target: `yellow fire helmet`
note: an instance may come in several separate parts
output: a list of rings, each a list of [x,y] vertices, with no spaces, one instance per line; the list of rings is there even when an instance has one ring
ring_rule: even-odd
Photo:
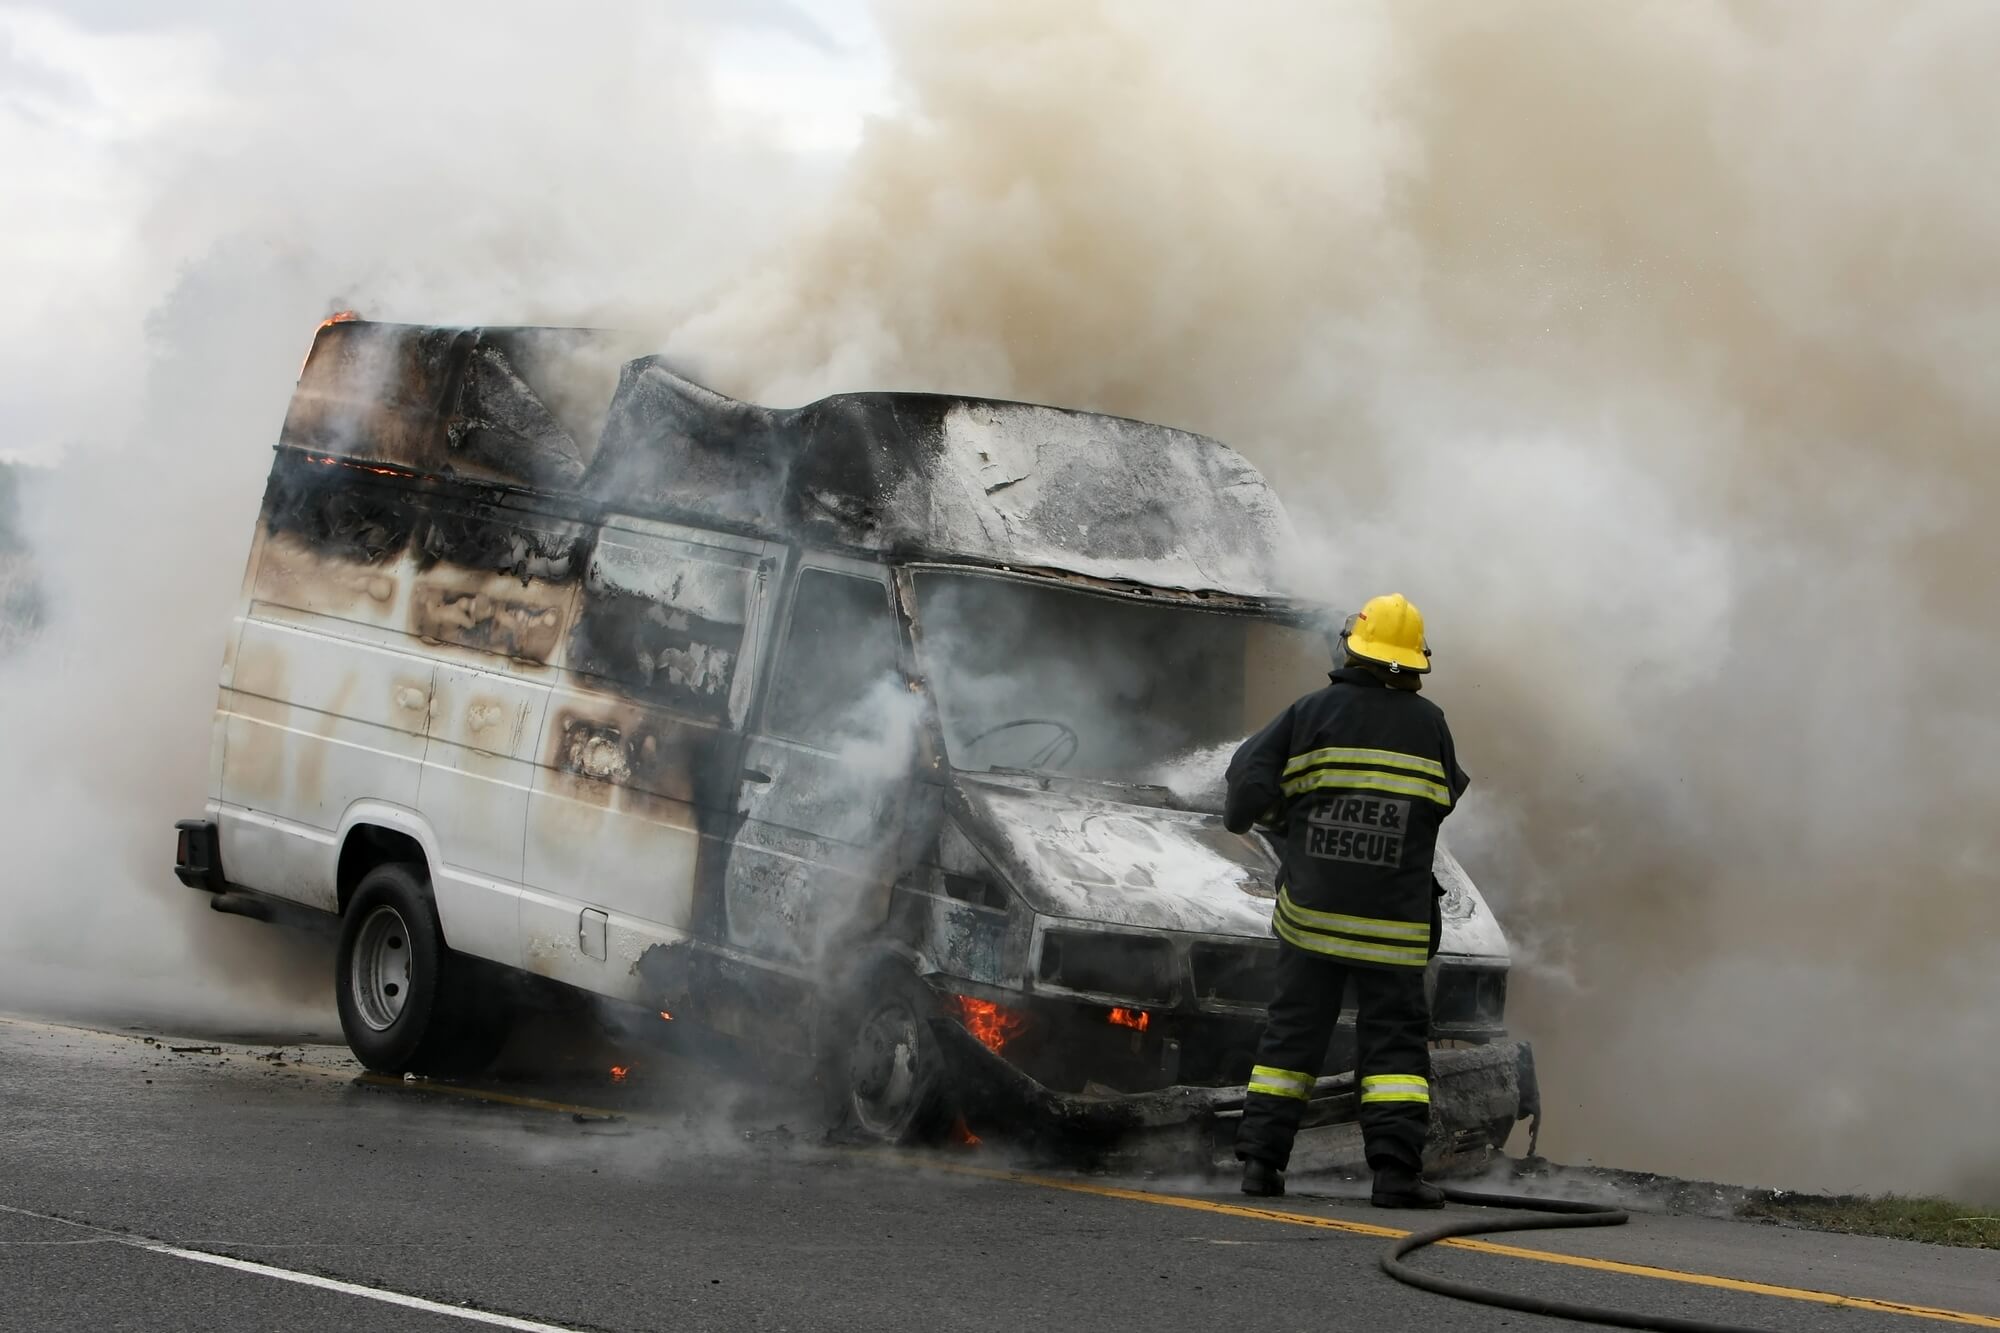
[[[1401,594],[1388,594],[1370,599],[1359,612],[1349,617],[1343,631],[1345,651],[1354,657],[1399,671],[1421,674],[1430,671],[1430,649],[1425,637],[1423,616],[1417,607]]]

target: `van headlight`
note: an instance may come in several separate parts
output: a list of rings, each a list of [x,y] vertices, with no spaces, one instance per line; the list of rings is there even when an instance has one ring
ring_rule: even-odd
[[[1041,984],[1070,991],[1155,1004],[1172,1004],[1178,987],[1180,966],[1172,943],[1159,937],[1111,932],[1053,928],[1043,931],[1035,975]]]

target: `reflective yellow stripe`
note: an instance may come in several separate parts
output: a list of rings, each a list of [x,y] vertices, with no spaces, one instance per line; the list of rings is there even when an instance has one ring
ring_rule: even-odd
[[[1450,808],[1452,801],[1448,789],[1441,784],[1410,776],[1375,770],[1345,769],[1323,769],[1304,776],[1287,780],[1282,785],[1283,793],[1292,800],[1315,790],[1343,789],[1375,791],[1418,797]]]
[[[1428,947],[1414,946],[1374,945],[1337,936],[1320,934],[1292,925],[1281,912],[1274,917],[1273,926],[1280,938],[1298,947],[1321,955],[1353,961],[1423,968],[1428,962]]]
[[[1309,1073],[1258,1065],[1253,1067],[1247,1086],[1249,1092],[1308,1101],[1316,1079]]]
[[[1252,1077],[1292,1083],[1309,1090],[1316,1080],[1314,1075],[1306,1071],[1300,1071],[1260,1065],[1255,1065],[1252,1071]]]
[[[1289,898],[1288,891],[1281,887],[1278,899],[1279,908],[1297,925],[1306,929],[1391,940],[1422,941],[1427,947],[1430,936],[1429,922],[1416,923],[1351,916],[1302,908]]]
[[[1361,1102],[1396,1102],[1429,1104],[1428,1079],[1415,1075],[1376,1075],[1362,1078]]]
[[[1344,747],[1329,747],[1295,756],[1288,762],[1283,775],[1288,778],[1316,765],[1324,763],[1383,764],[1398,768],[1405,768],[1443,780],[1447,775],[1439,762],[1416,755],[1386,750]]]

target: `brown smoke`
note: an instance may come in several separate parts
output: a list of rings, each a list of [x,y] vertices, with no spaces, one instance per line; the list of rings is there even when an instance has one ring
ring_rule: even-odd
[[[1211,6],[1011,0],[885,11],[905,111],[875,124],[828,211],[679,331],[673,344],[731,389],[782,401],[843,388],[911,386],[1027,397],[1160,419],[1230,439],[1267,469],[1318,542],[1312,584],[1337,602],[1396,586],[1428,608],[1442,653],[1435,695],[1453,716],[1479,795],[1450,830],[1519,942],[1516,1023],[1540,1042],[1556,1152],[1644,1167],[1799,1185],[1994,1189],[2000,1176],[1984,1110],[2000,1080],[2000,940],[1991,925],[2000,716],[1981,686],[2000,645],[2000,537],[1983,512],[1996,494],[2000,393],[1984,359],[1995,342],[2000,186],[1984,142],[2000,108],[1983,56],[2000,45],[2000,11],[1980,3],[1765,5],[1685,2]]]

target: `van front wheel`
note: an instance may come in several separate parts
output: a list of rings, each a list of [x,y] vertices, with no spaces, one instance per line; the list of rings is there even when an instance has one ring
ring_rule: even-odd
[[[833,1059],[830,1082],[839,1099],[837,1120],[849,1136],[866,1141],[902,1145],[933,1141],[941,1134],[950,1115],[942,1048],[930,1025],[933,1003],[922,984],[886,968],[874,974],[874,984],[852,995],[842,1007],[846,1041],[829,1053]]]
[[[474,960],[456,955],[447,948],[419,869],[403,863],[378,866],[361,880],[343,918],[335,975],[336,1000],[343,1032],[352,1051],[366,1068],[383,1073],[467,1073],[489,1062],[505,1035],[501,1015]]]

